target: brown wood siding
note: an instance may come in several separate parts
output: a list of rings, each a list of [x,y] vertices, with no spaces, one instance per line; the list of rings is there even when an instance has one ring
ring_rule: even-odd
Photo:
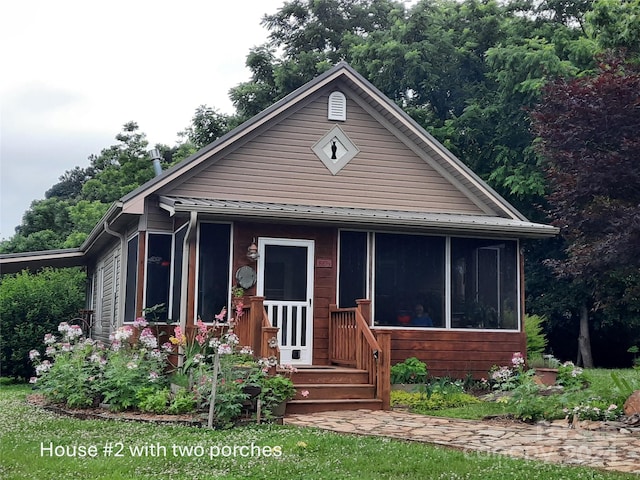
[[[256,269],[256,263],[250,261],[246,256],[246,251],[253,238],[264,237],[300,239],[314,240],[315,264],[318,259],[331,260],[330,266],[314,268],[313,326],[313,364],[322,365],[328,364],[328,329],[329,305],[336,302],[337,264],[337,229],[333,228],[267,224],[243,222],[236,222],[234,226],[233,251],[233,273],[242,265],[250,265]],[[245,291],[246,296],[256,295],[256,286]]]
[[[465,378],[469,374],[478,379],[487,377],[488,372],[493,365],[510,365],[514,351],[525,353],[526,343],[523,333],[517,332],[446,331],[428,329],[422,330],[410,330],[392,329],[391,349],[391,365],[404,361],[410,357],[416,357],[426,363],[430,375],[437,377]]]
[[[212,165],[203,168],[183,183],[164,193],[178,196],[332,206],[339,206],[451,213],[483,214],[481,209],[353,101],[348,99],[347,121],[337,123],[361,151],[337,175],[333,176],[312,151],[311,147],[337,124],[326,119],[328,93],[317,99]]]

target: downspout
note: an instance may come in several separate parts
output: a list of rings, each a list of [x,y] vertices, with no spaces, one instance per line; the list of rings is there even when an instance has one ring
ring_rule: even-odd
[[[197,223],[198,212],[194,211],[190,211],[190,218],[183,242],[183,253],[181,279],[181,290],[180,321],[180,325],[184,332],[186,332],[187,316],[187,308],[188,302],[187,300],[189,275],[189,255],[190,257],[189,245],[195,232],[195,227]]]
[[[126,249],[126,239],[125,235],[110,229],[110,226],[106,220],[103,225],[103,226],[106,233],[120,239],[120,267],[117,292],[118,292],[118,310],[117,314],[119,319],[117,323],[118,325],[122,325],[122,321],[124,313],[124,302],[122,302],[122,291],[125,280],[126,282],[124,275],[127,267],[126,263],[128,260],[125,255]]]

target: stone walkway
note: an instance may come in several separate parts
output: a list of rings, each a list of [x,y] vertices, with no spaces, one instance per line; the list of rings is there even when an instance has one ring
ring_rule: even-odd
[[[335,432],[390,437],[456,448],[468,452],[478,452],[486,454],[497,454],[528,459],[583,466],[640,474],[640,436],[632,434],[574,429],[563,426],[550,425],[506,424],[498,422],[438,418],[396,411],[354,410],[289,415],[284,419],[285,424],[330,430]]]

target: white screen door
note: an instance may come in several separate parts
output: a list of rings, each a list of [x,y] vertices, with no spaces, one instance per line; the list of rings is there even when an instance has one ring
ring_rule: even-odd
[[[272,325],[280,328],[278,338],[281,357],[281,363],[302,364],[312,364],[313,315],[312,311],[314,251],[314,241],[276,238],[260,238],[258,244],[259,249],[257,295],[266,297],[264,304]]]

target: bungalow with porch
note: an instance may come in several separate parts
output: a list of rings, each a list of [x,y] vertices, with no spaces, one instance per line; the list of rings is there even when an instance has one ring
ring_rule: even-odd
[[[297,384],[324,386],[324,406],[305,404],[314,400],[296,399],[289,410],[388,406],[388,366],[414,356],[426,362],[432,376],[483,377],[492,365],[509,363],[513,352],[526,350],[523,328],[523,266],[520,239],[555,236],[557,228],[530,222],[375,87],[346,63],[340,63],[229,133],[114,203],[80,249],[3,256],[0,263],[3,272],[41,265],[85,265],[90,279],[87,308],[92,311],[92,337],[107,340],[114,329],[142,315],[143,310],[164,303],[162,320],[189,328],[198,318],[211,323],[222,307],[230,305],[235,287],[242,287],[247,313],[238,328],[245,341],[264,355],[277,342],[281,362],[299,365]],[[341,383],[351,388],[334,388]]]

